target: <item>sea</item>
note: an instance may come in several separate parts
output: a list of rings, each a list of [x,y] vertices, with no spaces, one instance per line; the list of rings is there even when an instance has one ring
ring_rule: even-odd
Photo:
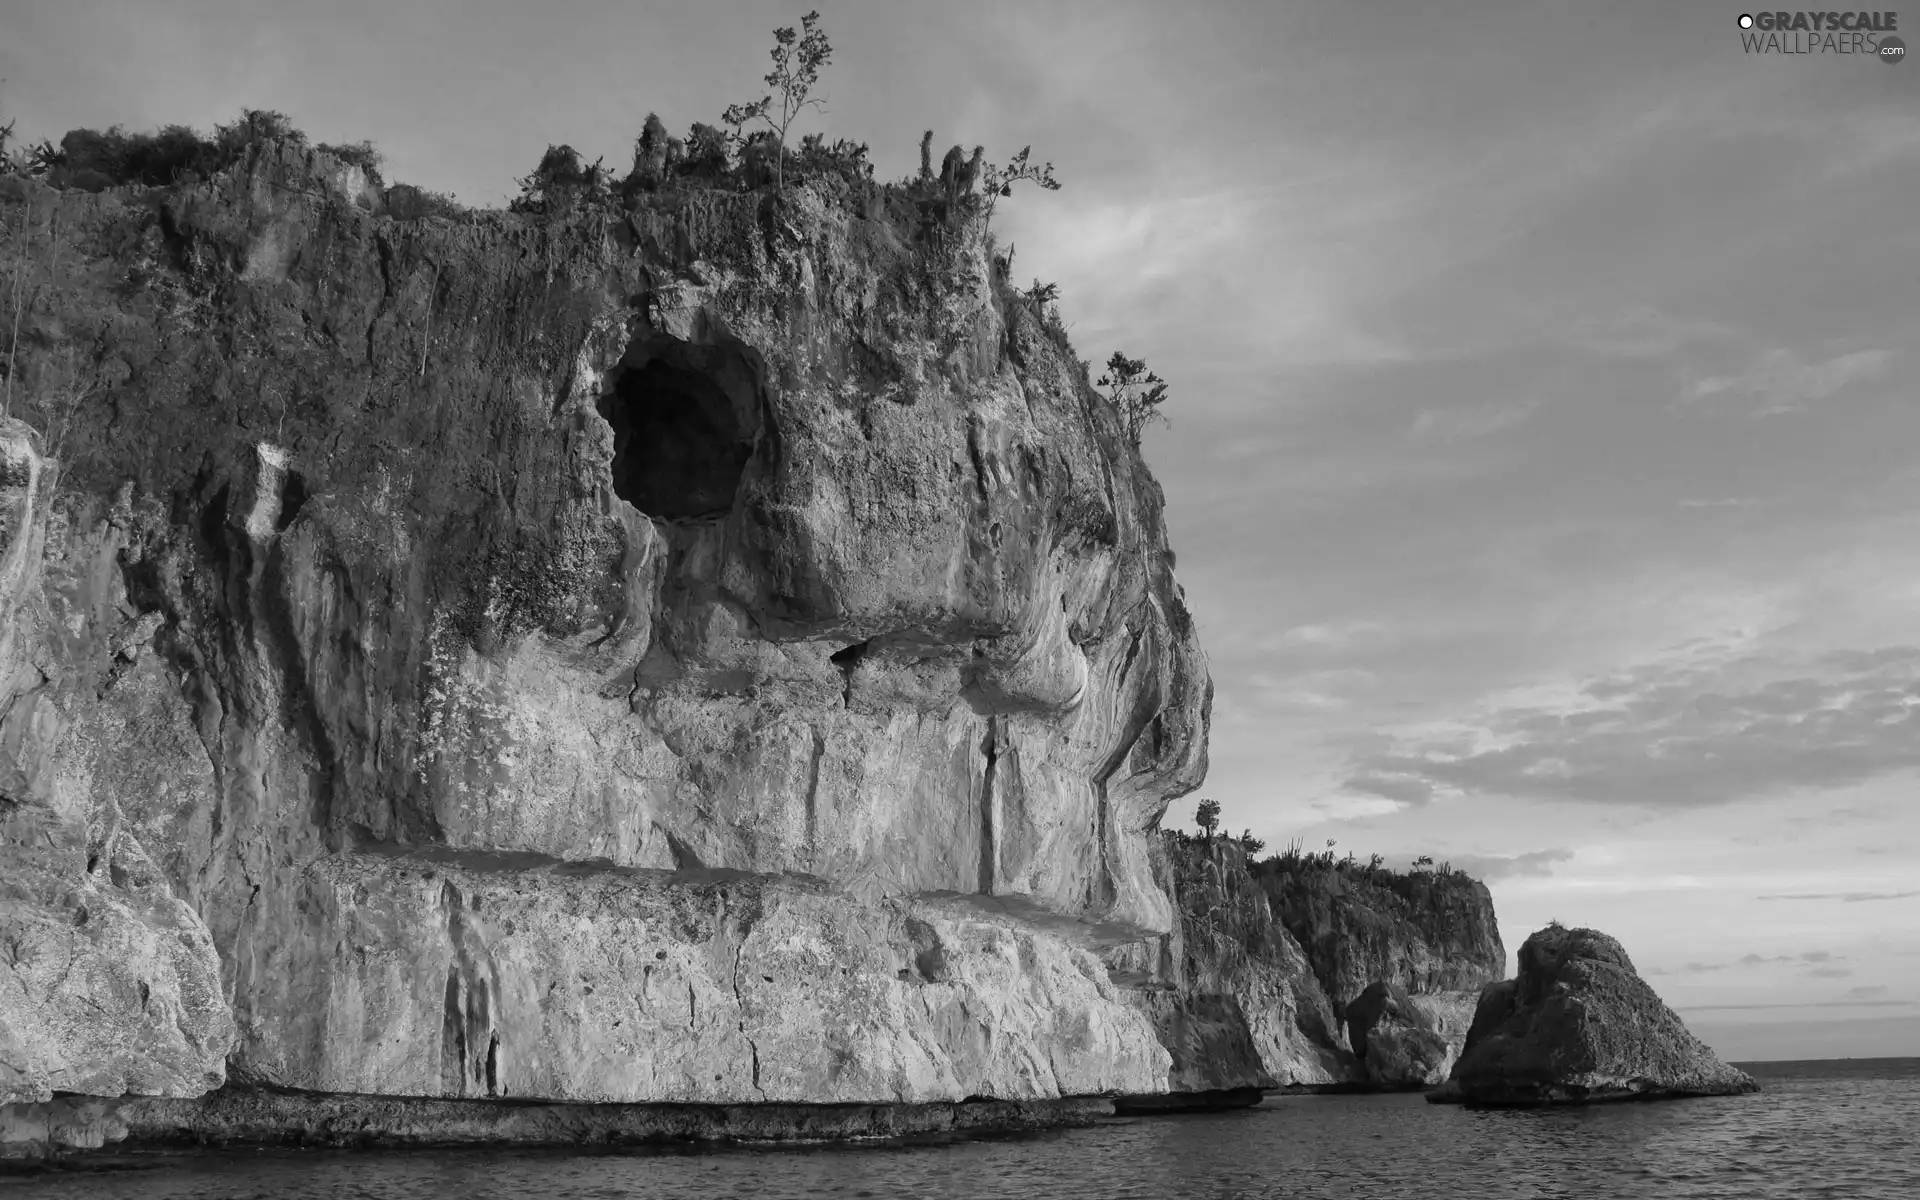
[[[1847,1200],[1912,1200],[1920,1196],[1920,1058],[1741,1063],[1765,1088],[1756,1095],[1546,1110],[1486,1110],[1428,1105],[1419,1095],[1271,1096],[1255,1108],[1224,1113],[1116,1118],[1093,1126],[1018,1136],[793,1148],[601,1152],[513,1151],[260,1152],[171,1156],[140,1167],[0,1176],[0,1200],[31,1197],[145,1200],[486,1200],[490,1198],[691,1200],[723,1197],[1154,1198],[1174,1197],[1555,1198],[1843,1198]]]

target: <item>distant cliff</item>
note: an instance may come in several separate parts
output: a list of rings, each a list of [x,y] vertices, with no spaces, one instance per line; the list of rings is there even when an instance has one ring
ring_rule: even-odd
[[[1108,954],[1115,979],[1134,983],[1136,1002],[1150,1014],[1173,1059],[1172,1090],[1201,1092],[1253,1087],[1423,1086],[1422,1080],[1369,1072],[1347,1029],[1347,1009],[1375,982],[1402,988],[1421,1020],[1458,1054],[1482,985],[1504,977],[1505,957],[1486,886],[1459,873],[1424,870],[1397,872],[1323,858],[1276,857],[1255,863],[1230,839],[1203,840],[1166,833],[1155,857],[1156,871],[1174,898],[1181,919],[1169,934]]]

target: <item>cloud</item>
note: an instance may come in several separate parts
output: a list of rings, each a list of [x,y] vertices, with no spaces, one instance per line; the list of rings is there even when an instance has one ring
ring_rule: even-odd
[[[1348,790],[1381,797],[1407,806],[1418,807],[1431,802],[1434,796],[1434,786],[1413,774],[1396,775],[1364,775],[1347,779],[1342,786]]]
[[[1839,978],[1850,977],[1854,972],[1848,968],[1833,966],[1824,966],[1810,969],[1806,972],[1807,976],[1815,978]]]
[[[1685,317],[1648,305],[1639,305],[1622,309],[1603,319],[1588,319],[1571,323],[1559,334],[1569,344],[1597,355],[1631,359],[1661,359],[1698,342],[1723,342],[1737,340],[1741,335],[1720,321]]]
[[[1245,681],[1245,689],[1262,708],[1306,709],[1322,711],[1344,709],[1351,704],[1350,693],[1367,689],[1376,679],[1371,672],[1355,668],[1338,669],[1290,674],[1257,671]]]
[[[1551,876],[1553,864],[1570,860],[1576,855],[1570,848],[1552,848],[1509,856],[1487,855],[1454,856],[1451,860],[1453,866],[1485,882],[1505,878]]]
[[[1772,964],[1821,964],[1839,961],[1829,950],[1812,950],[1795,955],[1789,954],[1766,956],[1755,953],[1746,954],[1731,964],[1689,964],[1685,970],[1717,970],[1729,965],[1747,967]]]
[[[1830,956],[1823,950],[1799,956],[1788,955],[1766,956],[1750,953],[1731,963],[1688,962],[1671,973],[1702,973],[1715,972],[1735,967],[1748,967],[1772,964],[1826,961]]]
[[[1461,441],[1488,436],[1520,424],[1532,416],[1539,406],[1536,400],[1517,404],[1485,403],[1447,408],[1430,408],[1421,410],[1412,423],[1408,434],[1415,439],[1445,442]]]
[[[1275,650],[1321,650],[1334,651],[1350,649],[1361,643],[1376,640],[1386,629],[1376,621],[1355,620],[1331,623],[1309,623],[1288,628],[1276,637],[1262,644],[1259,648]]]
[[[1344,787],[1414,806],[1459,793],[1681,808],[1709,806],[1796,789],[1853,785],[1920,765],[1920,652],[1910,646],[1833,653],[1790,661],[1689,645],[1679,654],[1581,685],[1486,709],[1470,720],[1402,732],[1388,747],[1357,756]],[[1854,892],[1778,898],[1862,900],[1901,899],[1913,893]]]
[[[1849,988],[1845,995],[1848,999],[1856,1000],[1877,999],[1886,997],[1890,989],[1885,985],[1863,985]]]
[[[1798,893],[1790,894],[1769,894],[1755,897],[1763,901],[1788,901],[1799,900],[1822,901],[1840,901],[1850,903],[1897,900],[1920,896],[1920,889],[1897,892]]]
[[[1673,1006],[1679,1011],[1764,1010],[1843,1007],[1915,1007],[1920,1003],[1912,1000],[1843,998],[1831,1000],[1796,1002],[1742,1003],[1683,1005]]]
[[[1738,375],[1707,377],[1696,382],[1688,392],[1689,402],[1736,409],[1755,415],[1775,415],[1795,411],[1813,402],[1828,399],[1853,382],[1885,375],[1894,355],[1890,351],[1877,349],[1855,351],[1815,363],[1807,363],[1788,349],[1774,349],[1763,354]]]
[[[1691,509],[1737,508],[1753,506],[1757,501],[1746,498],[1729,498],[1714,499],[1683,499],[1678,502],[1681,508]]]

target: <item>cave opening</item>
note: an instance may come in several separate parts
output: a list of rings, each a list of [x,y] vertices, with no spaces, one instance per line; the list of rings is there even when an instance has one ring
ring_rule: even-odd
[[[660,337],[629,352],[599,407],[614,432],[613,484],[616,494],[650,516],[667,521],[722,517],[730,510],[753,449],[759,424],[759,370],[743,346],[697,345]]]

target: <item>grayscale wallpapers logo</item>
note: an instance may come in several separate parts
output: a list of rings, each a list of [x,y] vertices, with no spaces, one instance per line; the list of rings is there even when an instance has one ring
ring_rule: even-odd
[[[1811,54],[1860,55],[1891,63],[1904,61],[1907,45],[1897,34],[1898,14],[1894,12],[1772,12],[1741,14],[1738,19],[1744,50],[1750,54],[1806,55]]]

